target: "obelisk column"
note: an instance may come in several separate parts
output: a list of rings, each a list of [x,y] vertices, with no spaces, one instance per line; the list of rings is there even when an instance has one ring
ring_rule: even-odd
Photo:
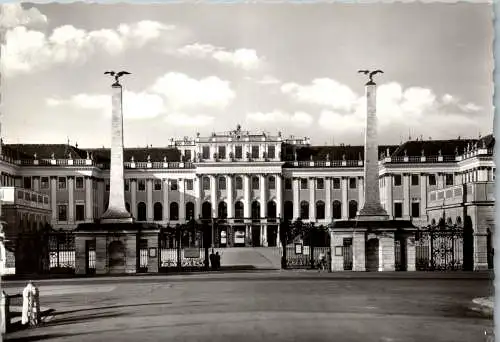
[[[384,220],[388,219],[388,215],[381,205],[380,201],[379,186],[378,144],[376,105],[376,84],[371,80],[365,85],[365,90],[367,102],[367,110],[365,134],[364,171],[364,204],[357,218],[359,220]]]
[[[110,190],[108,207],[101,218],[101,223],[126,222],[132,222],[132,216],[126,209],[125,204],[124,181],[124,168],[123,164],[124,160],[123,154],[124,144],[123,130],[122,87],[117,80],[112,86],[112,131],[110,174]]]

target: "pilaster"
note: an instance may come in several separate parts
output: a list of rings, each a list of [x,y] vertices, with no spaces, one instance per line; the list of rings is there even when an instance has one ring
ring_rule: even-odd
[[[407,271],[416,271],[416,252],[415,237],[413,236],[409,236],[407,237],[406,238],[406,251],[407,267]]]
[[[162,188],[163,192],[162,194],[163,206],[163,221],[168,221],[169,219],[169,181],[168,177],[163,179],[163,184]]]
[[[85,221],[90,223],[93,219],[93,207],[94,209],[93,200],[93,179],[90,177],[85,177]]]
[[[68,176],[68,223],[74,223],[74,212],[75,208],[74,193],[74,176]]]
[[[185,204],[185,180],[181,178],[179,180],[178,178],[179,194],[179,220],[182,222],[186,221]]]
[[[326,177],[325,180],[325,218],[327,222],[331,222],[332,220],[332,196],[331,198],[332,192],[332,181],[331,177]]]
[[[281,218],[283,215],[282,216],[283,208],[283,203],[282,196],[283,192],[282,185],[282,176],[278,174],[279,175],[275,175],[276,181],[276,213],[277,217]],[[278,234],[278,238],[279,240],[279,236]]]
[[[385,187],[386,195],[386,204],[385,208],[389,216],[392,218],[394,214],[393,213],[393,209],[394,205],[393,200],[393,175],[391,174],[387,174],[386,177]]]
[[[132,216],[137,219],[137,179],[130,179],[130,184],[131,202],[130,207]]]
[[[146,179],[146,183],[147,211],[147,220],[148,222],[152,222],[154,217],[153,216],[153,183],[152,179]]]
[[[251,179],[249,175],[243,175],[243,179],[244,201],[244,215],[245,219],[250,217],[251,209],[250,188],[250,181]]]
[[[348,217],[348,177],[342,177],[341,180],[341,192],[342,204],[341,202],[342,208],[342,219],[347,221]]]
[[[410,176],[408,173],[404,173],[403,176],[403,218],[407,221],[410,217]]]
[[[57,177],[53,176],[50,177],[51,187],[50,185],[51,190],[51,194],[50,199],[51,197],[52,218],[52,221],[55,223],[57,220]]]
[[[354,231],[353,234],[352,250],[353,254],[353,271],[366,271],[365,248],[366,239],[364,231]]]
[[[427,195],[428,197],[427,189],[428,179],[427,174],[421,172],[420,177],[420,204],[421,202],[420,215],[422,217],[427,217],[427,210],[426,212],[427,204]]]
[[[217,176],[215,175],[210,175],[210,189],[212,214],[212,218],[217,218],[218,214],[218,209],[217,188]]]
[[[309,178],[309,220],[314,222],[316,219],[316,208],[315,204],[316,200],[315,201],[316,195],[315,197],[316,185],[316,180],[314,177],[310,177],[312,178]]]
[[[300,200],[299,185],[300,179],[295,177],[294,176],[292,185],[293,189],[293,201],[292,199],[293,205],[293,218],[294,220],[300,217]]]
[[[260,189],[260,217],[263,218],[267,217],[267,198],[266,179],[266,175],[259,175]]]
[[[232,175],[226,175],[227,183],[227,210],[228,218],[233,218],[234,216],[234,198],[233,182],[234,180]]]

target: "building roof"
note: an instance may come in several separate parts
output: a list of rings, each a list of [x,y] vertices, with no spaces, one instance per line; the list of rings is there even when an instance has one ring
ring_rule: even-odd
[[[284,161],[294,161],[295,157],[294,153],[297,152],[297,161],[323,161],[327,160],[327,155],[329,160],[343,160],[345,156],[345,160],[364,160],[364,146],[352,146],[348,145],[330,146],[297,146],[284,144],[282,151],[282,157]],[[379,153],[386,153],[387,149],[389,149],[389,154],[396,150],[399,146],[389,145],[383,145],[379,147]]]
[[[55,159],[68,159],[70,152],[73,159],[86,159],[86,151],[67,144],[8,144],[2,146],[2,153],[16,159],[35,159],[34,155],[36,152],[37,159],[51,159],[53,153]]]
[[[152,147],[148,148],[124,148],[124,161],[131,161],[133,156],[135,162],[146,162],[149,156],[151,161],[162,161],[166,157],[167,161],[174,162],[181,161],[181,154],[179,150],[173,147]],[[110,148],[101,148],[99,149],[88,149],[88,151],[92,153],[94,159],[98,162],[105,162],[110,161]]]

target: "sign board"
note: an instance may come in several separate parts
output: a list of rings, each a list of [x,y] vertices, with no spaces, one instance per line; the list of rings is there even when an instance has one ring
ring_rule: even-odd
[[[240,244],[244,244],[245,242],[245,232],[243,231],[235,231],[234,234],[234,243]]]
[[[335,246],[335,256],[342,256],[343,254],[343,246]]]
[[[150,247],[152,248],[149,248],[149,257],[153,257],[152,258],[156,257],[157,251],[158,250],[154,247]]]
[[[225,232],[224,230],[220,232],[220,240],[221,244],[227,244],[227,235],[226,230]]]
[[[298,243],[296,243],[295,246],[295,254],[302,254],[303,250],[302,252],[302,246],[303,248],[302,244]]]
[[[184,258],[200,258],[200,249],[198,248],[188,248],[184,249]]]

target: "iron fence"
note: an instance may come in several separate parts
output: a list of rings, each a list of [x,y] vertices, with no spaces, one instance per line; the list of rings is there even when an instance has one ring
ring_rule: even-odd
[[[456,270],[464,269],[464,257],[466,260],[469,256],[464,251],[464,234],[462,229],[427,229],[420,231],[417,235],[417,239],[415,248],[416,258],[416,269],[423,271]]]
[[[300,253],[295,246],[287,246],[286,249],[287,263],[287,267],[291,269],[311,268],[311,250],[310,246],[304,245],[300,247]],[[320,256],[322,254],[326,257],[330,251],[330,247],[313,247],[313,262],[315,267],[318,265]]]

